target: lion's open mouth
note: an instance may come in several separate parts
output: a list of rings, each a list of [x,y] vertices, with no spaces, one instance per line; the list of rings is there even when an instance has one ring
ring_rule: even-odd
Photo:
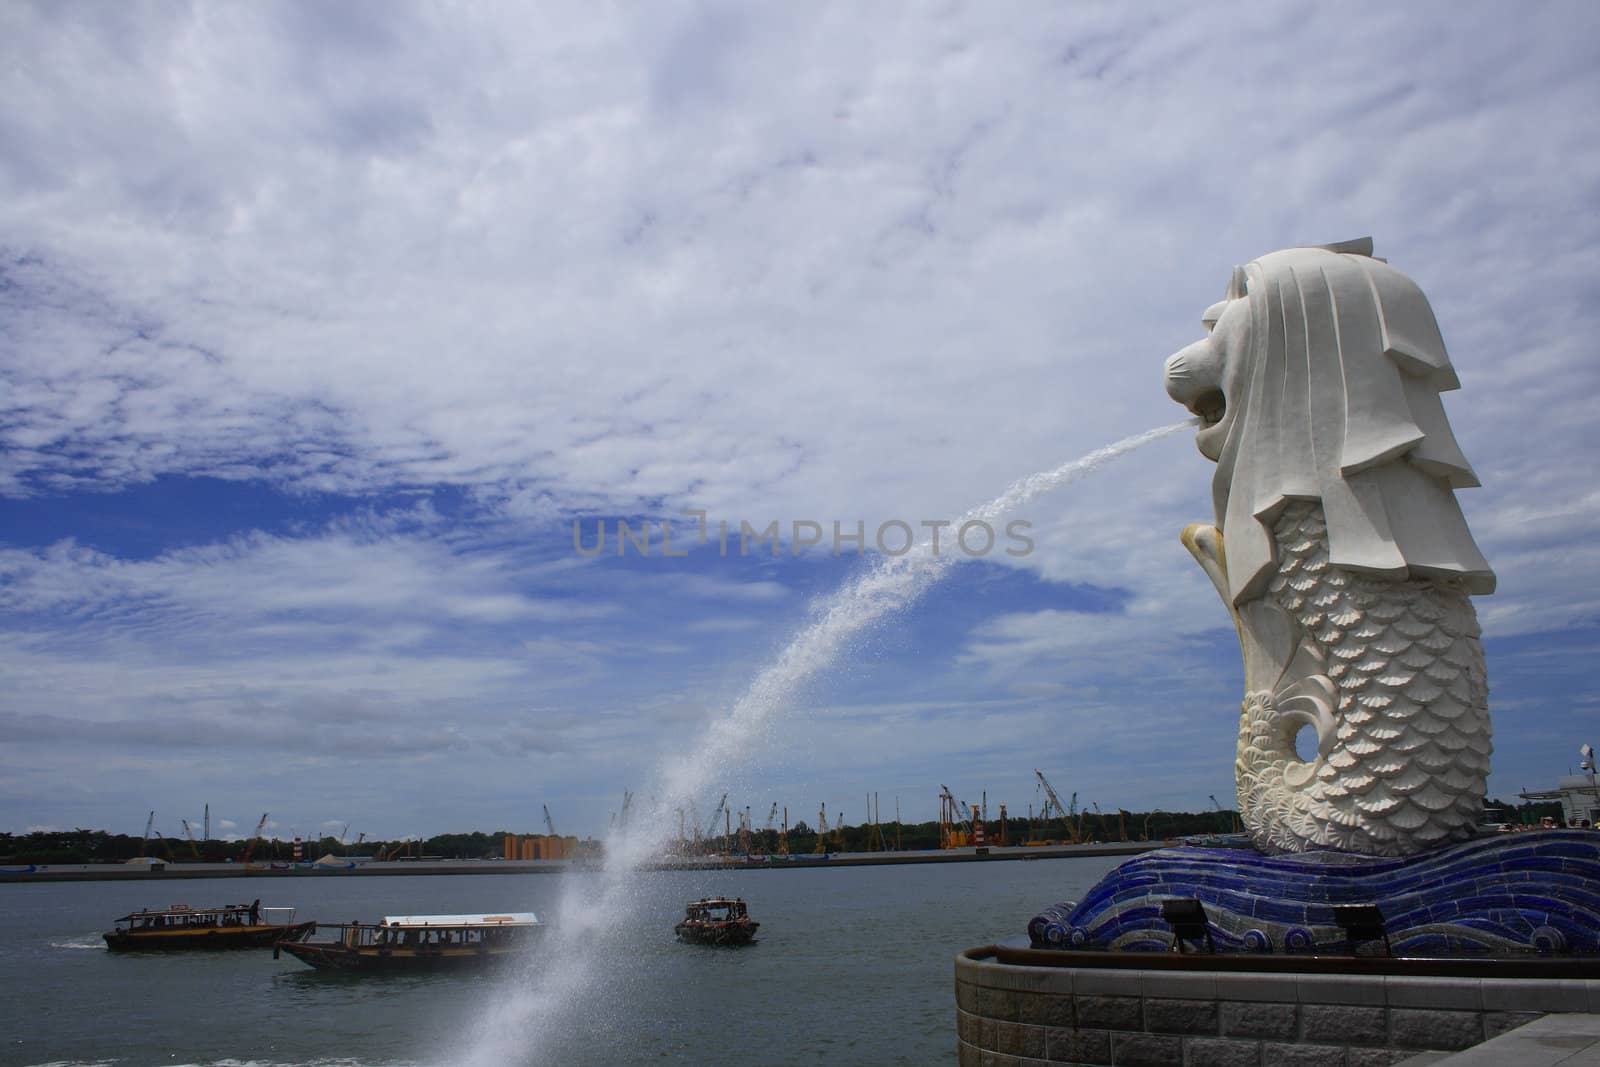
[[[1206,429],[1219,424],[1226,413],[1226,397],[1220,389],[1210,389],[1197,396],[1188,406],[1190,411],[1201,418]]]

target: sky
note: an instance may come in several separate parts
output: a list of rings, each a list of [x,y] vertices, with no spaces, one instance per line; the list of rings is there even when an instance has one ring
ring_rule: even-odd
[[[666,4],[4,4],[0,23],[0,830],[85,827],[176,835],[209,804],[214,836],[247,834],[265,811],[273,833],[386,837],[479,829],[566,833],[604,834],[624,795],[714,723],[832,593],[873,562],[873,529],[958,515],[1022,477],[1186,415],[1162,390],[1163,359],[1195,338],[1235,265],[1280,248],[1367,236],[1430,297],[1462,384],[1445,408],[1484,486],[1458,495],[1500,588],[1480,600],[1496,732],[1491,795],[1548,787],[1599,736],[1600,502],[1600,360],[1600,6],[1557,2],[1520,9],[1456,1],[1404,5]],[[803,689],[700,803],[829,815],[936,818],[939,785],[1019,814],[1042,803],[1034,768],[1087,807],[1196,811],[1230,799],[1242,671],[1232,626],[1177,534],[1210,514],[1211,464],[1178,432],[1025,509],[1031,553],[988,552],[865,635]],[[866,553],[793,547],[795,521],[869,531]],[[739,522],[787,531],[779,550],[738,551]],[[615,554],[617,522],[653,529],[651,551]]]

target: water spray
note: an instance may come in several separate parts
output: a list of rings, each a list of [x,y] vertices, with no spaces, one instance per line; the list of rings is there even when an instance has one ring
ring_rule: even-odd
[[[675,814],[733,759],[750,748],[802,685],[835,660],[846,642],[888,615],[911,606],[961,558],[937,552],[930,537],[903,555],[878,558],[870,568],[820,603],[813,621],[761,672],[725,715],[709,725],[697,746],[663,763],[650,805],[608,840],[599,886],[581,892],[571,883],[528,972],[492,1009],[478,1030],[485,1036],[457,1062],[472,1067],[498,1067],[511,1062],[542,1063],[550,1056],[549,1037],[560,1032],[552,1020],[568,1016],[578,1004],[599,1001],[601,973],[614,988],[617,970],[601,968],[600,957],[608,954],[607,937],[617,928],[613,917],[629,905],[640,867],[659,856],[675,825]],[[996,498],[967,512],[951,524],[956,527],[971,521],[995,522],[1037,497],[1081,479],[1125,454],[1198,423],[1188,419],[1129,437],[1057,467],[1022,478]]]

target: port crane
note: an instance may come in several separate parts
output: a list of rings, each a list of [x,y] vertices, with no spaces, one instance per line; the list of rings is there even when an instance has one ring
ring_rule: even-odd
[[[819,825],[817,833],[817,842],[814,850],[814,854],[822,854],[826,852],[825,842],[829,827],[826,812],[826,805],[823,801],[819,808]]]

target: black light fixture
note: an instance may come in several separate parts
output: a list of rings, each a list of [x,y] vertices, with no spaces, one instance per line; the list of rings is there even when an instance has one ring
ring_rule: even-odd
[[[1384,919],[1378,906],[1371,904],[1333,906],[1335,922],[1344,933],[1352,956],[1358,955],[1360,946],[1370,942],[1383,941],[1384,955],[1392,957],[1392,950],[1387,933]]]
[[[1181,953],[1186,951],[1185,942],[1194,942],[1197,946],[1203,945],[1206,952],[1215,954],[1215,948],[1205,911],[1200,900],[1191,898],[1173,898],[1162,901],[1162,919],[1172,926],[1173,934],[1171,948]]]

